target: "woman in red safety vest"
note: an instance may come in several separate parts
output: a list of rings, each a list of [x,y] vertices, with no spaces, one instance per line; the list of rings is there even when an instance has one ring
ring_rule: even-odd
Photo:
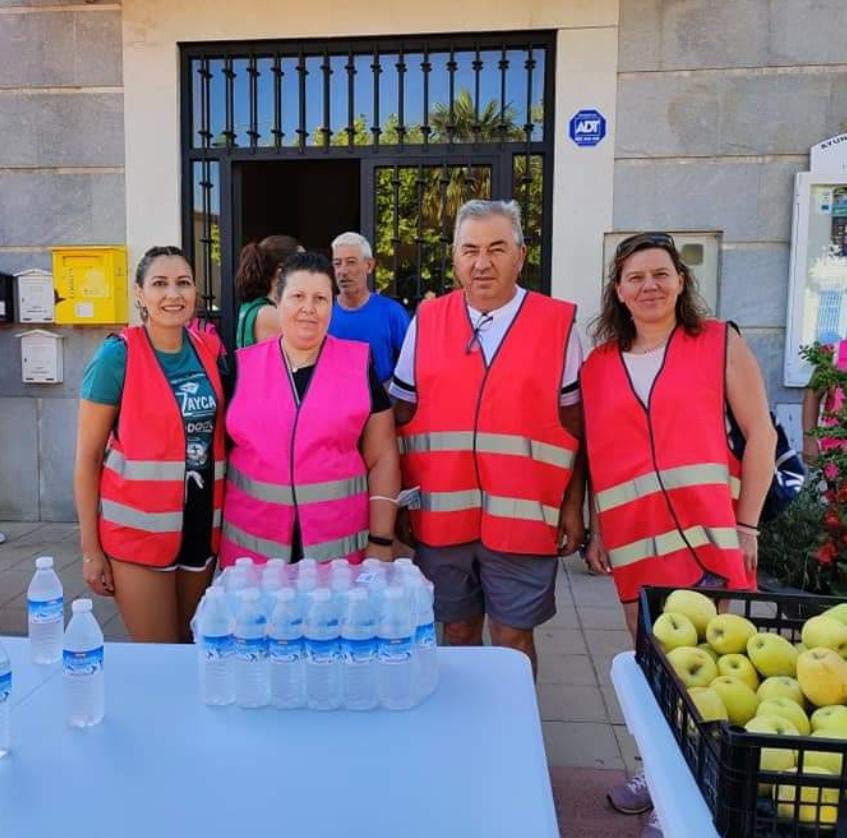
[[[625,239],[617,249],[594,332],[598,344],[581,369],[581,384],[591,496],[591,533],[586,556],[592,570],[613,575],[633,640],[636,636],[639,589],[644,585],[740,589],[756,587],[758,518],[773,475],[776,434],[771,423],[762,376],[754,356],[736,330],[707,317],[692,274],[680,258],[672,238],[666,233],[642,233]],[[611,805],[623,814],[640,814],[653,806],[642,771],[607,792]],[[727,406],[747,440],[742,463],[732,454],[727,436]],[[654,836],[662,833],[653,813],[642,834]]]
[[[594,333],[599,344],[584,364],[581,377],[592,500],[588,561],[595,570],[612,574],[634,638],[641,585],[705,586],[741,589],[755,587],[759,515],[773,474],[775,437],[760,369],[749,347],[732,327],[707,317],[691,272],[682,262],[671,237],[664,233],[643,233],[624,240],[617,250]],[[727,406],[731,409],[747,441],[742,463],[731,454],[726,433]]]
[[[136,271],[136,297],[142,322],[106,339],[85,369],[81,387],[75,474],[75,494],[80,527],[84,578],[95,593],[114,597],[132,640],[147,642],[191,642],[189,621],[212,575],[220,541],[225,456],[223,411],[224,398],[219,367],[222,344],[215,334],[188,327],[195,313],[198,294],[190,265],[178,247],[154,247],[143,256]]]

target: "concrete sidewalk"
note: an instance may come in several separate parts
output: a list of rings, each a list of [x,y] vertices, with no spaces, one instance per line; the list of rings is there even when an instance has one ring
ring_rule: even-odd
[[[605,800],[606,788],[639,768],[634,743],[625,728],[608,674],[613,655],[632,647],[611,579],[590,576],[577,556],[562,561],[557,583],[557,615],[536,631],[540,664],[537,690],[546,749],[562,830],[571,838],[629,838],[640,833],[640,819],[615,814]],[[88,591],[81,574],[77,526],[70,524],[0,522],[0,529],[8,538],[0,547],[0,634],[26,634],[26,589],[32,575],[35,556],[52,555],[64,588],[68,618],[72,600]],[[112,600],[95,597],[94,610],[108,640],[127,641],[127,632]]]

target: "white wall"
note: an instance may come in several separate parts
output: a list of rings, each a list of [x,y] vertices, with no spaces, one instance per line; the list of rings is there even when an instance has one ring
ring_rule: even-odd
[[[222,0],[125,0],[123,7],[123,55],[126,151],[127,242],[132,263],[151,244],[180,240],[180,179],[178,43],[212,40],[236,40],[546,29],[557,30],[556,131],[553,213],[553,294],[575,300],[580,305],[582,325],[599,300],[602,235],[611,225],[617,50],[618,0],[527,0],[498,5],[486,0],[432,0],[400,6],[393,0],[337,0],[323,5],[259,0],[247,3]],[[594,149],[578,148],[567,137],[567,123],[575,111],[588,107],[597,108],[606,115],[608,136]]]

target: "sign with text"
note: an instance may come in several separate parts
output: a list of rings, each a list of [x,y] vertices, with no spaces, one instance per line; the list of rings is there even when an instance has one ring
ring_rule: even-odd
[[[606,120],[599,111],[591,109],[579,110],[569,121],[569,135],[575,144],[581,147],[594,147],[606,136]]]

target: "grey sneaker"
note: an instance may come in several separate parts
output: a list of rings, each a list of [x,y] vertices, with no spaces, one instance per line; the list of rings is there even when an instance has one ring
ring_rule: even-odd
[[[650,814],[645,824],[642,829],[640,838],[662,838],[663,834],[660,822],[654,809]]]
[[[639,771],[628,780],[613,787],[607,792],[607,798],[614,809],[623,814],[636,815],[641,814],[652,808],[652,804],[645,776],[643,771]]]

